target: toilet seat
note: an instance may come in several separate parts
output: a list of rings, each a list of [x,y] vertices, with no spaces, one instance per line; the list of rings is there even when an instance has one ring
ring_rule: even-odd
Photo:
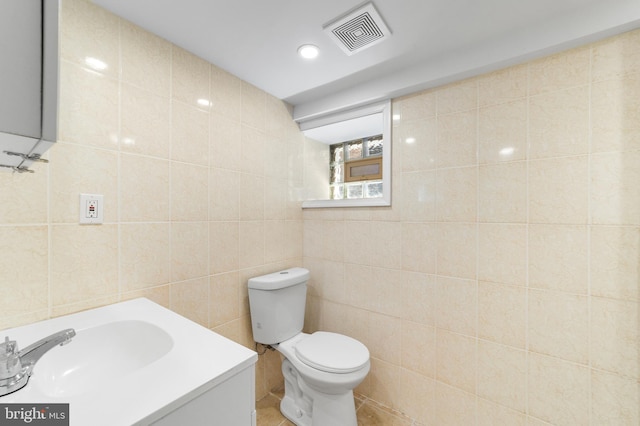
[[[300,361],[309,366],[318,370],[331,373],[350,373],[358,370],[364,367],[369,361],[369,352],[365,345],[353,338],[340,334],[328,332],[316,332],[303,339],[295,345],[295,352]]]

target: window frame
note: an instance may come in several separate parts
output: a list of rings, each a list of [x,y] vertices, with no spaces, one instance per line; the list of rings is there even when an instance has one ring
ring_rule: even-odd
[[[383,131],[382,176],[383,193],[382,197],[374,198],[342,199],[304,200],[302,203],[302,208],[329,208],[352,207],[387,207],[391,205],[392,197],[392,173],[391,169],[392,151],[391,124],[391,100],[385,100],[379,102],[336,113],[331,113],[318,118],[300,123],[300,129],[303,131],[325,125],[374,114],[381,113],[383,122]]]

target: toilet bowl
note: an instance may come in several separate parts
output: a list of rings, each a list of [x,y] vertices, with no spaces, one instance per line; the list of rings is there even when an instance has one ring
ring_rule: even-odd
[[[327,332],[316,332],[312,334],[301,333],[286,341],[279,344],[276,348],[284,357],[282,368],[285,379],[285,395],[281,403],[281,412],[291,421],[299,426],[357,425],[353,395],[353,389],[363,381],[370,369],[369,352],[363,344],[356,340],[340,334]]]
[[[353,338],[337,333],[318,331],[311,334],[302,333],[309,271],[303,268],[292,268],[287,270],[249,279],[248,286],[252,328],[255,342],[277,349],[283,357],[282,370],[285,381],[285,393],[280,406],[282,414],[298,426],[357,426],[353,390],[364,380],[370,369],[369,352],[365,345]]]

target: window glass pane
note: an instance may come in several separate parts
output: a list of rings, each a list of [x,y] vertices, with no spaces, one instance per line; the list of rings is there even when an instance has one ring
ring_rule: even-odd
[[[348,143],[348,159],[350,160],[361,159],[363,156],[363,142],[361,141],[354,141]]]
[[[350,199],[359,198],[363,198],[363,184],[361,183],[357,183],[355,184],[347,184],[346,186],[347,198]]]
[[[335,164],[331,166],[330,171],[330,184],[344,182],[344,174],[343,170],[344,168],[344,164],[342,163],[340,164]]]
[[[330,150],[330,161],[331,163],[338,162],[343,162],[344,160],[344,146],[342,143],[338,144],[331,145]]]
[[[330,199],[343,199],[344,197],[344,186],[343,184],[340,184],[336,185],[331,185],[330,188]]]
[[[382,136],[381,135],[366,139],[368,156],[373,156],[382,155],[383,149],[383,143]]]
[[[383,188],[382,181],[370,181],[365,183],[365,193],[364,198],[377,198],[383,196]]]

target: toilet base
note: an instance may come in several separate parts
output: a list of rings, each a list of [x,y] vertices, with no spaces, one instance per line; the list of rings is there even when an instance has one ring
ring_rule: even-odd
[[[357,426],[354,398],[351,390],[342,394],[325,394],[311,388],[304,382],[291,363],[285,358],[282,364],[282,369],[285,380],[285,394],[280,405],[280,411],[285,417],[297,426]]]

